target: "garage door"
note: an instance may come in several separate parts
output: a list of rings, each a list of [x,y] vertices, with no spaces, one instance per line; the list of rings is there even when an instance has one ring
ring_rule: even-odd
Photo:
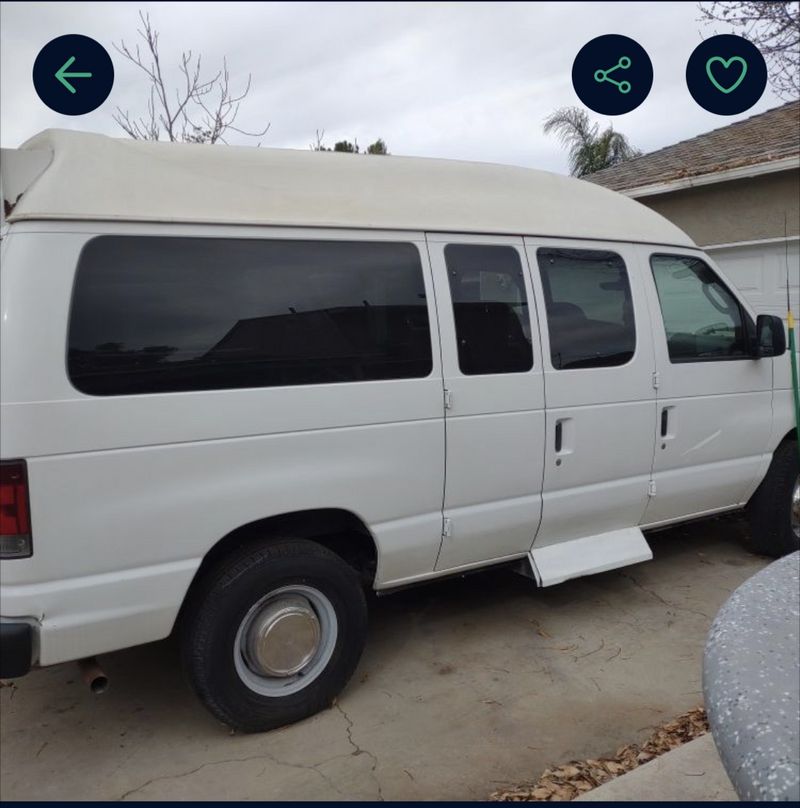
[[[742,292],[758,313],[771,313],[786,317],[786,281],[788,272],[791,300],[796,319],[800,311],[800,240],[796,237],[788,240],[779,240],[757,243],[745,243],[740,245],[704,248],[732,283]]]

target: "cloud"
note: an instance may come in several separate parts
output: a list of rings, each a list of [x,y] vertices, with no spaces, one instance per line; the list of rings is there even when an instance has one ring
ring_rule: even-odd
[[[356,138],[363,146],[382,136],[393,153],[503,162],[566,171],[565,154],[555,139],[542,135],[542,119],[556,107],[578,103],[569,79],[573,57],[586,41],[603,33],[621,33],[635,38],[650,54],[656,75],[652,92],[641,108],[609,121],[643,150],[655,149],[780,104],[769,90],[754,108],[743,115],[720,119],[696,106],[684,84],[685,61],[700,39],[719,32],[702,26],[694,3],[621,3],[144,3],[160,33],[163,61],[175,64],[182,48],[203,54],[204,64],[214,71],[226,55],[235,82],[252,73],[254,85],[237,122],[245,129],[256,130],[271,122],[265,146],[307,148],[317,129],[325,129],[327,142]],[[111,117],[114,107],[141,110],[148,90],[144,76],[112,49],[112,42],[136,40],[137,6],[126,3],[7,3],[0,5],[0,121],[0,143],[13,147],[45,127],[63,127],[121,134]],[[64,33],[83,33],[100,41],[112,53],[116,74],[114,90],[105,105],[89,115],[73,118],[52,113],[36,97],[29,72],[37,53],[47,41]]]

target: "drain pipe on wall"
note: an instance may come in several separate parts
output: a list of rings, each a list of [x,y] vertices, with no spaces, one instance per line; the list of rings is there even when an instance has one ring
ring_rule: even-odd
[[[798,436],[800,437],[800,389],[798,379],[798,361],[795,334],[795,322],[790,304],[787,317],[788,335],[789,340],[788,344],[790,356],[791,372],[795,414],[795,422]],[[798,459],[800,459],[800,438],[797,442],[798,448]]]
[[[785,248],[786,276],[787,314],[788,338],[788,345],[790,357],[791,372],[795,417],[795,423],[797,434],[798,459],[800,459],[800,383],[798,379],[798,360],[795,330],[796,325],[792,309],[792,305],[790,292],[789,271],[788,240],[788,216],[784,211]]]

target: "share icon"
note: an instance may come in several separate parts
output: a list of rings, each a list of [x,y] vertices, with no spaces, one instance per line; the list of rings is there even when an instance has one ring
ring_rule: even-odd
[[[626,56],[621,56],[617,64],[607,70],[599,69],[594,72],[594,78],[597,83],[608,82],[616,86],[619,92],[623,94],[629,93],[631,89],[631,83],[625,80],[621,81],[617,81],[609,77],[609,74],[619,69],[627,69],[631,67],[632,62],[630,58]]]

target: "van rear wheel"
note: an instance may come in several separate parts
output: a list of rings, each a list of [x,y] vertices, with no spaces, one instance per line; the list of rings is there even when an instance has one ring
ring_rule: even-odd
[[[367,608],[358,573],[333,552],[312,541],[288,539],[249,545],[225,559],[201,580],[185,606],[182,622],[181,647],[183,663],[191,685],[207,708],[221,721],[238,730],[252,732],[268,730],[300,720],[329,706],[348,682],[361,656],[366,636]]]
[[[773,557],[780,557],[800,549],[800,465],[798,461],[798,448],[796,440],[787,440],[776,449],[766,476],[748,504],[749,533],[745,544],[754,552]]]

